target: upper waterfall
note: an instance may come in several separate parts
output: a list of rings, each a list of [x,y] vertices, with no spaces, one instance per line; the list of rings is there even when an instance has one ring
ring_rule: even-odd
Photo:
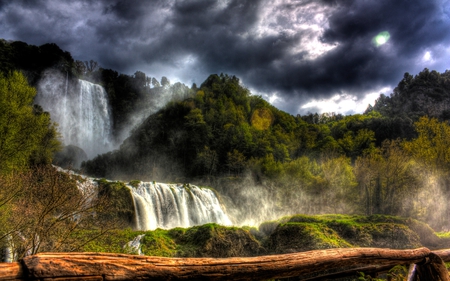
[[[106,91],[102,86],[83,80],[70,81],[60,73],[46,72],[38,87],[38,93],[36,97],[36,103],[42,106],[44,110],[49,112],[53,121],[59,124],[58,130],[61,134],[64,145],[74,145],[83,149],[86,153],[88,158],[92,158],[99,154],[109,151],[113,148],[112,141],[112,116]]]
[[[112,148],[111,140],[112,134],[112,126],[111,122],[112,118],[108,102],[107,94],[105,90],[102,86],[83,80],[79,80],[79,94],[76,100],[73,104],[74,110],[77,113],[73,115],[73,119],[69,121],[69,131],[65,132],[64,139],[69,139],[71,143],[83,148],[89,157],[108,151]]]

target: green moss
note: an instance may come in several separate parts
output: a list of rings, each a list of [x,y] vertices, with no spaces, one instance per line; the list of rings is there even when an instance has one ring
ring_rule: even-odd
[[[136,188],[138,187],[141,182],[140,180],[133,180],[128,183],[128,184],[133,187]]]
[[[267,221],[269,222],[264,222],[259,226],[259,230],[263,235],[268,236],[273,233],[280,223],[279,221]]]
[[[106,252],[127,253],[127,249],[123,248],[126,244],[140,234],[146,234],[141,240],[141,250],[143,254],[154,256],[177,257],[223,257],[254,256],[265,253],[259,243],[250,232],[249,230],[236,227],[227,227],[215,224],[207,224],[188,228],[176,228],[168,230],[161,229],[157,229],[153,231],[132,231],[131,229],[111,231],[102,236],[91,239],[100,233],[97,231],[87,231],[78,233],[78,239],[87,241],[81,251]]]
[[[176,231],[178,247],[178,256],[213,257],[224,257],[247,256],[252,256],[257,255],[263,250],[258,242],[248,230],[237,227],[227,227],[212,223],[188,228],[182,235],[180,230]]]
[[[324,220],[319,217],[321,216],[316,216],[306,215],[298,214],[300,215],[295,215],[289,218],[288,222],[312,222],[310,223],[320,222]]]
[[[450,239],[450,232],[437,232],[436,234],[439,238],[444,239]]]
[[[80,240],[84,242],[81,250],[85,252],[101,252],[122,253],[126,253],[124,247],[128,242],[133,240],[136,236],[143,233],[142,231],[140,232],[133,231],[129,228],[122,230],[112,230],[105,233],[101,234],[100,230],[79,231],[79,232],[73,234]]]
[[[276,221],[266,222],[260,225],[259,231],[269,237],[263,238],[264,244],[272,253],[282,253],[294,251],[302,251],[316,249],[339,247],[382,247],[402,249],[436,245],[441,241],[427,225],[412,219],[390,216],[379,215],[369,216],[347,215],[296,215],[289,217],[284,217]]]
[[[168,230],[157,229],[153,231],[148,231],[144,233],[145,235],[141,240],[141,250],[144,255],[172,257],[176,256],[177,252],[177,245],[175,241],[171,236]]]
[[[321,223],[295,222],[281,223],[269,238],[266,245],[270,252],[275,253],[284,253],[304,251],[316,249],[337,248],[341,248],[352,247],[352,245],[343,239],[332,229]]]

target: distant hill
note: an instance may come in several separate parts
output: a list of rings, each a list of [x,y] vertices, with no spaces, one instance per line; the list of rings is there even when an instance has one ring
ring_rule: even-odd
[[[229,173],[241,173],[248,160],[252,158],[260,158],[270,154],[278,161],[284,161],[297,154],[302,147],[300,140],[308,128],[307,122],[276,109],[260,97],[251,95],[240,83],[236,76],[220,75],[211,75],[199,88],[193,87],[190,96],[183,100],[169,102],[165,107],[146,119],[121,146],[119,151],[100,156],[86,164],[84,168],[86,172],[99,176],[113,176],[119,173],[130,175],[144,175],[154,179],[163,176],[167,173],[180,176],[199,176]]]
[[[376,101],[373,107],[369,106],[366,113],[373,111],[378,111],[384,116],[392,118],[397,117],[408,117],[415,121],[422,116],[427,116],[437,118],[441,120],[450,120],[450,71],[446,70],[443,74],[436,71],[431,71],[425,68],[422,72],[414,76],[410,75],[409,73],[405,73],[403,78],[390,96],[381,95]]]

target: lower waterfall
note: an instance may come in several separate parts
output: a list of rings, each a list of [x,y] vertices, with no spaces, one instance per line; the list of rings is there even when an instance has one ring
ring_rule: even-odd
[[[178,227],[189,227],[213,222],[223,225],[232,225],[231,221],[225,213],[220,204],[218,199],[212,190],[191,185],[171,184],[145,182],[141,182],[137,187],[130,187],[134,201],[136,217],[136,229],[141,230],[153,230],[157,228],[161,228],[168,229]]]

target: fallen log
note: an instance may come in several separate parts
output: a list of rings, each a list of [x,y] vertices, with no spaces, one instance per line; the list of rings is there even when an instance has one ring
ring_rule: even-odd
[[[397,250],[374,248],[349,248],[347,249],[332,249],[311,251],[280,255],[263,256],[246,258],[170,258],[104,253],[43,253],[24,258],[20,263],[12,263],[12,268],[0,267],[0,280],[28,280],[32,279],[47,280],[187,280],[260,280],[301,276],[309,280],[338,275],[343,272],[347,274],[370,268],[376,271],[386,270],[398,264],[406,264],[419,263],[431,254],[429,249],[423,248],[408,250]]]

